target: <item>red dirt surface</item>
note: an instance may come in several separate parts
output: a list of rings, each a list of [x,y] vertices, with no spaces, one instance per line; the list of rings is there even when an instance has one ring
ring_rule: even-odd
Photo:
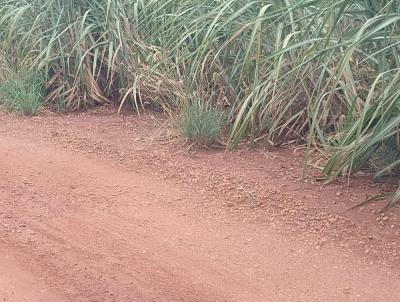
[[[346,180],[327,186],[310,181],[300,181],[303,160],[300,152],[292,148],[271,151],[259,149],[249,151],[245,146],[234,152],[215,151],[190,151],[173,135],[162,116],[148,114],[139,119],[136,115],[118,116],[104,110],[100,112],[65,116],[46,114],[32,119],[0,115],[0,301],[241,301],[319,301],[400,302],[400,239],[399,208],[394,208],[382,216],[378,211],[383,205],[372,205],[345,212],[352,205],[387,188],[371,183],[368,175],[360,175],[348,186]]]

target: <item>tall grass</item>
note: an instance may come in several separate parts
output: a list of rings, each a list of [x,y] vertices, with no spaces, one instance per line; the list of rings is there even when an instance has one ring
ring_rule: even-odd
[[[323,172],[330,179],[368,167],[374,169],[376,177],[395,175],[400,164],[399,148],[400,60],[400,0],[219,0],[114,0],[80,1],[42,0],[22,1],[0,0],[0,37],[7,52],[14,54],[17,64],[27,64],[47,74],[48,102],[56,102],[61,99],[73,110],[92,105],[109,102],[130,103],[139,108],[146,102],[156,102],[166,108],[182,105],[189,98],[202,98],[206,103],[227,111],[231,125],[230,141],[234,145],[246,136],[255,141],[262,136],[277,144],[292,139],[323,147],[330,156]]]
[[[113,102],[130,102],[137,108],[143,106],[146,100],[157,102],[166,106],[181,94],[180,84],[172,80],[167,75],[150,70],[146,61],[155,51],[143,44],[132,27],[127,10],[132,8],[128,1],[101,0],[97,1],[83,0],[34,0],[30,1],[16,0],[0,0],[0,37],[6,51],[13,54],[17,65],[28,65],[45,73],[48,91],[47,101],[51,103],[61,103],[71,110],[78,110],[89,106]]]

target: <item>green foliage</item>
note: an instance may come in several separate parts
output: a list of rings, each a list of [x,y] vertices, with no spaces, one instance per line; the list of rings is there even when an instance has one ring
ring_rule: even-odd
[[[323,147],[332,156],[323,172],[331,180],[346,173],[352,173],[374,164],[381,146],[399,135],[400,119],[398,113],[400,98],[400,0],[338,1],[312,0],[262,1],[238,0],[215,1],[171,0],[160,6],[157,1],[137,2],[137,28],[146,43],[162,49],[162,62],[158,65],[167,70],[176,69],[176,76],[200,95],[212,100],[219,106],[226,106],[229,113],[229,120],[233,121],[230,138],[235,145],[245,136],[266,136],[268,140],[278,144],[283,141],[297,139],[308,143],[309,148],[316,144]],[[377,173],[395,172],[400,161],[394,156],[394,161],[380,168]]]
[[[7,110],[25,115],[35,115],[42,105],[44,96],[43,85],[43,79],[35,73],[12,73],[9,78],[1,82],[0,83],[0,104],[4,106]]]
[[[373,166],[378,176],[389,173],[395,175],[400,162],[397,155],[390,156],[391,160],[376,160],[389,142],[398,141],[400,125],[399,111],[400,95],[400,0],[284,0],[220,0],[168,0],[162,1],[122,0],[75,1],[45,0],[0,0],[0,40],[5,51],[13,56],[16,65],[23,64],[44,72],[48,86],[47,102],[64,104],[69,111],[109,102],[128,103],[139,109],[147,102],[156,103],[166,109],[179,107],[198,94],[213,107],[225,109],[231,124],[230,143],[234,145],[245,137],[255,138],[262,136],[278,144],[286,140],[306,141],[309,148],[317,144],[332,155],[324,170],[326,177],[332,180],[339,176]]]
[[[180,116],[180,125],[182,136],[192,143],[198,146],[203,147],[209,146],[221,139],[223,123],[222,114],[214,109],[199,102],[192,102],[183,107]]]

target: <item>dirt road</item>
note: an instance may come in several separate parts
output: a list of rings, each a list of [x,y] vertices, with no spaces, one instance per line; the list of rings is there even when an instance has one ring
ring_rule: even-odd
[[[108,125],[94,117],[98,124],[90,129],[67,118],[39,118],[35,120],[20,120],[3,116],[0,136],[0,301],[216,301],[319,301],[400,302],[400,269],[393,263],[379,264],[362,251],[347,249],[334,243],[330,238],[319,238],[321,245],[310,244],[299,232],[282,232],[279,227],[269,226],[247,218],[256,210],[250,206],[242,216],[233,204],[220,205],[214,201],[225,194],[210,185],[187,181],[185,174],[169,177],[159,169],[143,164],[141,160],[131,162],[125,161],[122,147],[117,155],[106,157],[115,146],[107,146],[92,138],[96,130],[112,140],[113,135],[100,129],[111,129],[118,120],[113,117],[108,119]],[[137,155],[151,153],[141,145],[137,149]],[[132,142],[137,141],[141,130],[132,133]],[[164,164],[170,171],[174,168]]]

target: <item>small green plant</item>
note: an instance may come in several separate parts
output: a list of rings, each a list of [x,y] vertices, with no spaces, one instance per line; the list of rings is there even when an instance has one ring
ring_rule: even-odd
[[[202,104],[199,102],[193,102],[186,105],[182,110],[180,116],[180,125],[182,136],[195,146],[206,147],[216,143],[221,138],[223,123],[222,114],[213,108],[209,106]]]
[[[30,72],[26,73],[22,73],[12,72],[9,78],[0,83],[0,105],[3,105],[8,111],[20,113],[24,115],[35,115],[42,105],[44,93],[42,78],[35,73]]]

